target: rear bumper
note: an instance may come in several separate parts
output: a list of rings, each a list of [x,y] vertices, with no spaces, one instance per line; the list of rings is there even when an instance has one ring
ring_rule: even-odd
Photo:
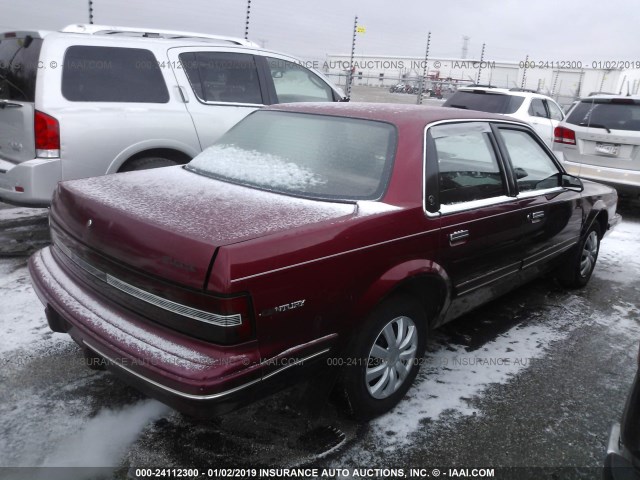
[[[82,288],[76,278],[59,264],[48,247],[34,254],[29,261],[29,268],[35,290],[39,298],[47,307],[47,317],[52,330],[66,332],[82,347],[91,350],[106,360],[107,366],[113,373],[144,393],[188,414],[203,417],[225,413],[254,398],[262,380],[259,355],[256,342],[231,348],[210,344],[162,327],[110,303],[86,289]]]
[[[62,177],[61,159],[35,159],[16,164],[0,159],[0,200],[13,204],[26,206],[43,207],[49,206],[55,187]],[[16,191],[16,187],[22,187],[22,191]]]
[[[78,345],[104,360],[105,366],[124,381],[151,397],[192,416],[204,418],[227,413],[286,386],[317,368],[322,368],[322,361],[331,350],[336,335],[330,335],[301,346],[298,355],[265,360],[260,358],[257,341],[231,346],[222,346],[193,338],[155,323],[117,305],[86,287],[74,273],[66,270],[57,260],[51,246],[35,253],[28,262],[34,290],[45,306],[50,328],[54,331],[68,333]]]
[[[640,194],[640,171],[612,168],[580,163],[570,162],[563,158],[562,162],[568,173],[586,179],[595,181],[606,184],[616,189],[620,193],[625,194],[636,195]]]

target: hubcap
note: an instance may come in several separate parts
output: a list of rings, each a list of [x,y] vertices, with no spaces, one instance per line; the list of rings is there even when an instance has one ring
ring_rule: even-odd
[[[580,270],[580,275],[584,277],[588,276],[592,269],[594,268],[598,252],[598,237],[596,232],[592,231],[587,238],[585,242],[583,250],[581,255]]]
[[[379,333],[370,351],[365,374],[365,380],[369,394],[376,399],[385,399],[395,393],[404,383],[414,363],[416,355],[418,340],[417,327],[411,318],[404,316],[400,316],[388,322]]]

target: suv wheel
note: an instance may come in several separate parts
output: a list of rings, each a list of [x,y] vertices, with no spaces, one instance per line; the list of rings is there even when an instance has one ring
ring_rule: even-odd
[[[579,243],[576,251],[570,255],[566,263],[560,269],[558,273],[558,279],[562,285],[568,288],[580,288],[585,286],[588,282],[592,274],[595,267],[599,251],[600,237],[601,239],[600,225],[595,221],[586,234]]]
[[[417,374],[425,349],[426,316],[423,308],[414,298],[406,295],[397,295],[381,303],[370,316],[365,328],[354,341],[347,364],[343,380],[345,393],[353,416],[360,420],[366,420],[382,414],[394,407],[406,394]]]
[[[178,162],[167,158],[159,157],[143,157],[128,161],[120,170],[120,172],[134,171],[141,170],[172,166],[178,165]]]

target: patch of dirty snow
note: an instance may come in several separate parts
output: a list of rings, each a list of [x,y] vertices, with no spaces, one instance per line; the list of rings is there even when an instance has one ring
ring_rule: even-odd
[[[17,207],[15,208],[4,208],[0,209],[0,222],[5,221],[9,221],[27,218],[44,216],[48,215],[48,208],[35,208]]]
[[[32,353],[45,348],[49,348],[55,345],[70,343],[68,335],[54,334],[49,328],[44,313],[44,307],[34,292],[26,265],[26,259],[7,259],[0,262],[0,332],[0,364],[10,359],[18,349]]]
[[[462,415],[472,415],[479,413],[468,403],[471,398],[481,394],[489,385],[496,383],[505,383],[545,354],[551,344],[566,337],[567,333],[561,329],[542,325],[524,325],[512,329],[492,341],[485,344],[482,349],[472,352],[466,352],[465,347],[455,346],[442,347],[425,358],[425,363],[407,396],[396,409],[370,423],[374,433],[381,445],[391,449],[413,442],[413,435],[422,428],[422,422],[428,418],[435,420],[445,412],[455,412]]]

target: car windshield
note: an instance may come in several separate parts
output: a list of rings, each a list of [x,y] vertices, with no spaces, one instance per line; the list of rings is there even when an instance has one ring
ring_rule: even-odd
[[[396,130],[394,126],[382,122],[324,115],[273,111],[257,111],[246,118],[224,135],[220,140],[197,156],[186,166],[188,170],[222,180],[258,188],[301,197],[350,201],[379,199],[384,192],[391,170],[396,144]]]
[[[514,114],[523,103],[524,97],[518,96],[495,93],[488,93],[483,90],[481,91],[458,91],[442,105],[448,107],[458,108],[481,111],[489,113]]]
[[[619,130],[636,131],[640,131],[640,105],[631,99],[625,99],[585,99],[575,106],[568,117],[566,121],[571,124],[584,126],[588,126],[592,125],[597,128],[603,128]]]

